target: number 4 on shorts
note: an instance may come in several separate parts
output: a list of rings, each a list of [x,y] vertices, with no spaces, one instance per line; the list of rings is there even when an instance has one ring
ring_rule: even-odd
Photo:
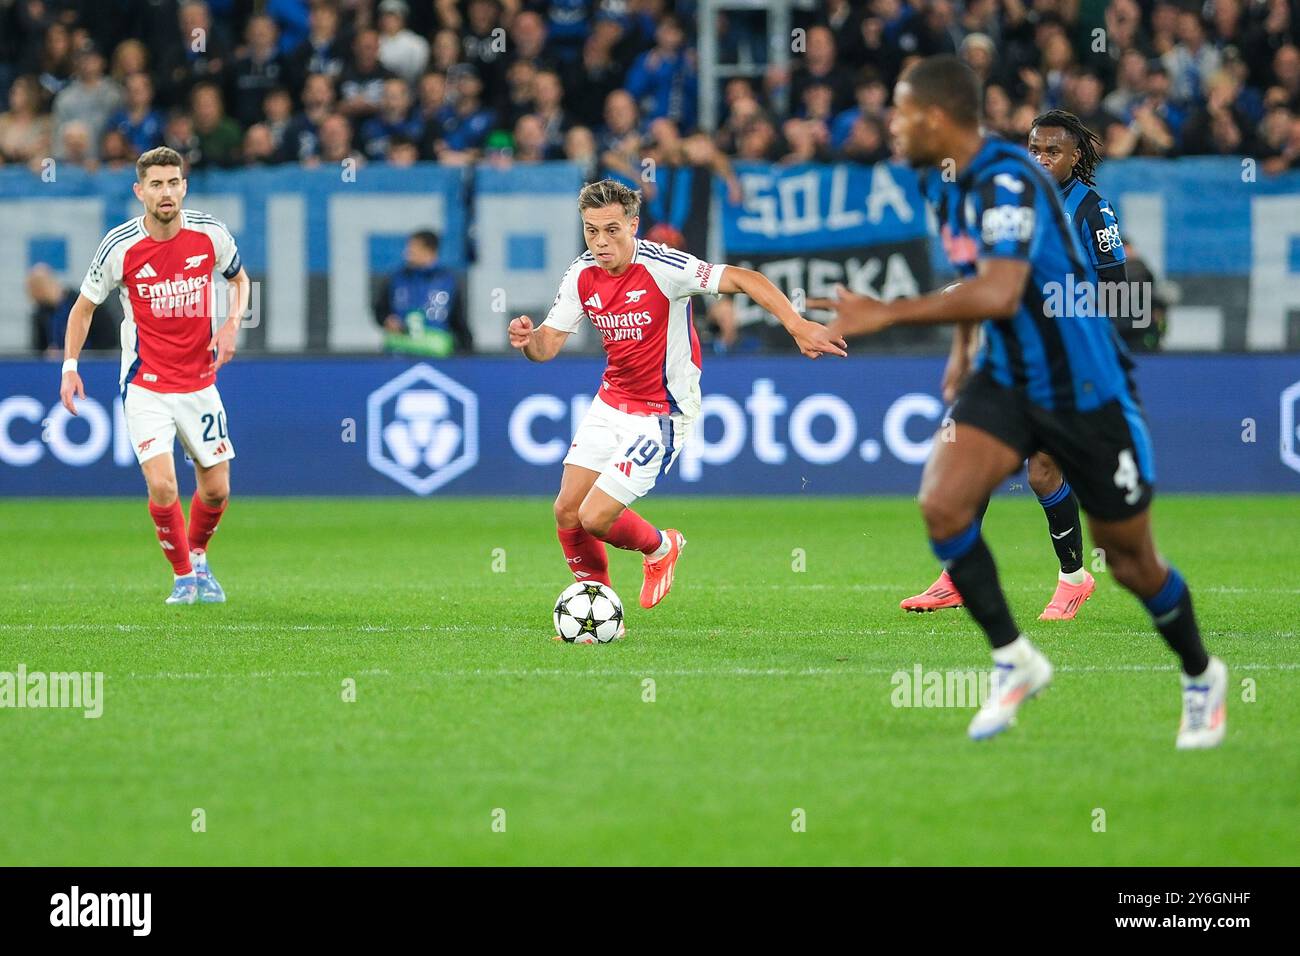
[[[1141,494],[1140,485],[1140,474],[1131,449],[1123,449],[1118,456],[1118,468],[1114,475],[1114,480],[1117,487],[1126,491],[1125,502],[1131,505],[1137,502]]]

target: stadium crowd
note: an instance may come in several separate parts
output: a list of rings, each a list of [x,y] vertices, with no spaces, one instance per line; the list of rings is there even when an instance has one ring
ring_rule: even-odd
[[[719,60],[750,54],[760,66],[753,78],[732,77],[720,91],[720,123],[715,131],[699,131],[696,0],[141,0],[0,0],[0,164],[39,166],[47,157],[88,168],[128,168],[139,153],[159,144],[173,146],[197,169],[299,163],[529,163],[568,157],[592,174],[636,172],[645,160],[709,166],[730,179],[729,158],[790,162],[840,160],[871,162],[890,156],[887,122],[890,88],[910,57],[956,51],[984,78],[987,125],[1013,138],[1023,138],[1037,112],[1069,108],[1103,136],[1108,156],[1251,155],[1270,173],[1300,165],[1300,5],[1284,0],[1110,0],[825,0],[795,14],[789,69],[765,63],[769,41],[761,12],[721,14]]]

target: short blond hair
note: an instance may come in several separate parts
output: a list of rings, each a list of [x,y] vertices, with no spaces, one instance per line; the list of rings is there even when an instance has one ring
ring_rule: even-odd
[[[585,185],[578,196],[578,203],[580,211],[603,208],[612,205],[620,205],[629,219],[638,217],[643,194],[612,179],[605,179]]]
[[[166,146],[160,146],[142,153],[136,163],[137,177],[139,181],[143,181],[149,168],[157,166],[175,166],[181,169],[184,177],[184,162],[178,151]]]

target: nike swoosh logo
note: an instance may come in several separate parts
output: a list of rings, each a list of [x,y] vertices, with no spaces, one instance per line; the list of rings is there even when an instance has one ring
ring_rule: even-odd
[[[1059,535],[1053,534],[1052,533],[1051,537],[1056,540],[1060,540],[1075,530],[1072,527]]]

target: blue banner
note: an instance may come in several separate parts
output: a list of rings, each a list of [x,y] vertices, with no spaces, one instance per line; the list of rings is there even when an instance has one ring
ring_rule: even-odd
[[[867,247],[923,239],[928,235],[925,207],[914,171],[903,165],[881,163],[870,167],[845,163],[832,166],[805,164],[786,167],[744,161],[734,165],[745,195],[741,204],[727,203],[725,184],[716,180],[715,189],[722,200],[724,245],[729,255],[767,255],[847,248]]]
[[[222,371],[220,385],[237,457],[232,465],[236,494],[377,495],[554,494],[573,430],[589,406],[603,367],[595,359],[561,359],[543,366],[515,360],[452,360],[434,365],[380,359],[238,360]],[[692,439],[657,493],[754,494],[913,494],[944,409],[937,392],[943,361],[936,358],[873,358],[810,362],[798,359],[716,360],[705,364],[703,411]],[[1160,491],[1300,492],[1300,364],[1291,356],[1148,357],[1137,373],[1155,443]],[[0,364],[0,495],[138,495],[144,493],[117,392],[117,363],[87,359],[81,366],[89,397],[75,419],[58,404],[59,365],[52,362],[20,361]]]

